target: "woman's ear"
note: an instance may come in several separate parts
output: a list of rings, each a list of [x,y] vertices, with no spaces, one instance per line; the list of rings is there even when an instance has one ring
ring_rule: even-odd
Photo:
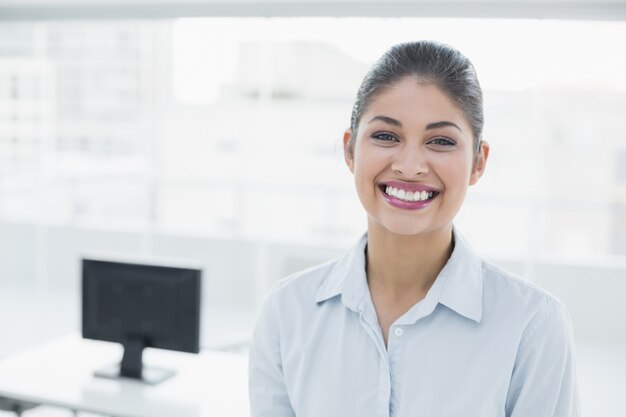
[[[345,130],[343,137],[343,142],[344,158],[347,165],[351,172],[354,173],[354,165],[353,144],[350,140],[352,136],[352,128]]]
[[[478,155],[474,155],[474,162],[470,179],[469,185],[473,185],[476,184],[483,174],[485,170],[490,148],[488,143],[484,141],[481,141],[480,148]]]

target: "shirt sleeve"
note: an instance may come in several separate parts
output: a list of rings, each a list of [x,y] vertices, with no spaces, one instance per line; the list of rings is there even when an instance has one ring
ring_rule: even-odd
[[[251,417],[295,417],[288,395],[283,374],[280,345],[280,331],[277,308],[275,302],[274,293],[272,293],[265,303],[255,329],[250,348],[249,359],[249,393],[251,412]]]
[[[548,306],[530,322],[519,346],[506,401],[506,417],[580,417],[580,409],[575,364],[573,336],[569,314],[563,304]]]

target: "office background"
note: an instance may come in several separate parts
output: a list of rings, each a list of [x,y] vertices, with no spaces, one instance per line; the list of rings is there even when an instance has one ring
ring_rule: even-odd
[[[584,414],[621,417],[626,409],[618,400],[626,389],[626,222],[626,77],[626,4],[622,1],[421,2],[303,1],[191,1],[181,6],[172,1],[87,1],[78,6],[66,1],[0,0],[0,249],[0,358],[80,328],[79,257],[88,252],[135,254],[198,260],[206,264],[202,346],[244,353],[258,309],[273,282],[289,273],[339,255],[365,230],[365,218],[339,147],[358,84],[372,62],[394,42],[424,38],[442,40],[460,49],[474,62],[485,93],[485,138],[492,146],[489,166],[481,182],[471,189],[456,224],[481,254],[550,290],[566,302],[572,315],[578,351]],[[53,416],[57,410],[32,411],[32,415]]]

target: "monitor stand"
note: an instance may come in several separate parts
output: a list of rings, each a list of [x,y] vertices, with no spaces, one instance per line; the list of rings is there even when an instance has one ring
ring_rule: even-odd
[[[124,351],[123,357],[121,363],[112,365],[95,372],[95,376],[112,379],[128,378],[140,381],[150,385],[155,385],[175,375],[175,370],[150,367],[143,367],[142,360],[142,355],[145,344],[142,340],[136,339],[130,339],[123,343]]]

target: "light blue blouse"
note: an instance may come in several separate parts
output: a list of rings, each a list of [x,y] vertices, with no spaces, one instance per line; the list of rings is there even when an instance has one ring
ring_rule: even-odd
[[[366,235],[343,257],[288,277],[275,286],[264,306],[255,331],[250,351],[249,388],[252,417],[418,417],[575,417],[580,415],[575,370],[573,340],[569,316],[564,305],[549,293],[479,258],[455,228],[453,253],[426,296],[391,326],[386,349],[367,285],[365,270]]]

